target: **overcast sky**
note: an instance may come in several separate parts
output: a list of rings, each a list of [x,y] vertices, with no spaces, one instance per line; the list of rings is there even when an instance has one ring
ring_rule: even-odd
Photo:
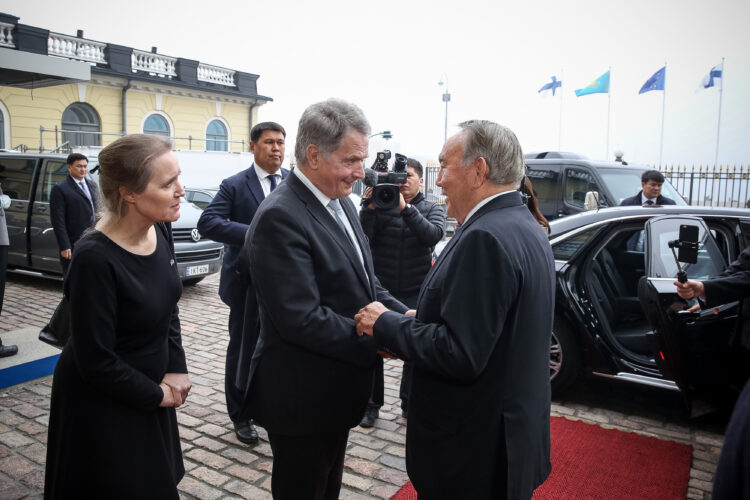
[[[525,152],[557,149],[560,118],[560,98],[542,98],[537,92],[552,74],[563,80],[562,148],[602,160],[606,152],[607,94],[597,94],[576,98],[574,92],[611,68],[610,158],[618,148],[628,161],[658,164],[663,92],[637,93],[644,82],[666,62],[666,110],[663,164],[713,164],[716,149],[719,90],[698,90],[702,76],[726,57],[719,157],[719,164],[750,164],[750,55],[746,33],[750,7],[748,0],[724,0],[542,1],[455,0],[358,2],[350,0],[282,1],[144,1],[110,2],[96,1],[4,0],[0,11],[20,17],[22,23],[70,35],[83,28],[85,38],[148,50],[155,45],[160,53],[259,74],[258,92],[275,100],[259,109],[259,119],[281,122],[288,130],[287,158],[292,155],[298,119],[307,105],[332,96],[347,99],[363,107],[374,132],[390,129],[394,137],[387,145],[391,150],[423,159],[436,159],[443,143],[445,111],[438,82],[445,73],[452,98],[448,110],[449,126],[468,119],[485,118],[507,125],[517,133]],[[371,156],[385,145],[384,139],[371,139]]]

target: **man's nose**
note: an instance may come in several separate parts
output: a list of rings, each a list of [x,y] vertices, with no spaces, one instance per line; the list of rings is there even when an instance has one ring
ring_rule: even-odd
[[[361,162],[357,162],[357,164],[353,172],[354,177],[358,179],[361,179],[365,177],[363,163],[363,161],[359,161]]]

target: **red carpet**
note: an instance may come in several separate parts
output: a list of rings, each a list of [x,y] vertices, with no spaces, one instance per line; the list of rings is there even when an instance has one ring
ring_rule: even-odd
[[[551,417],[551,452],[552,472],[546,482],[536,490],[533,498],[537,500],[556,499],[657,499],[661,500],[684,499],[687,491],[692,453],[692,446],[602,427],[560,417]],[[409,481],[391,500],[415,500],[417,495]]]

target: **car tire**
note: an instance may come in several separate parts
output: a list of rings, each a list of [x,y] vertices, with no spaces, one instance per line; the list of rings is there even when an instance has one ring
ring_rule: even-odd
[[[578,340],[565,322],[557,318],[555,319],[550,345],[550,382],[553,395],[561,393],[572,386],[581,370],[581,353]]]
[[[193,286],[195,285],[204,279],[204,277],[199,277],[197,278],[191,278],[184,280],[183,281],[183,286]]]

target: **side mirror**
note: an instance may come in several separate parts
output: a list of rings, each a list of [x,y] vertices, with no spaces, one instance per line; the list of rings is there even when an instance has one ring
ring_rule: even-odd
[[[584,206],[585,210],[594,210],[600,207],[600,196],[598,192],[594,191],[590,191],[586,193],[585,198]]]
[[[11,203],[11,199],[8,195],[2,194],[4,195],[0,195],[0,205],[1,205],[3,209],[7,209],[10,207]]]

